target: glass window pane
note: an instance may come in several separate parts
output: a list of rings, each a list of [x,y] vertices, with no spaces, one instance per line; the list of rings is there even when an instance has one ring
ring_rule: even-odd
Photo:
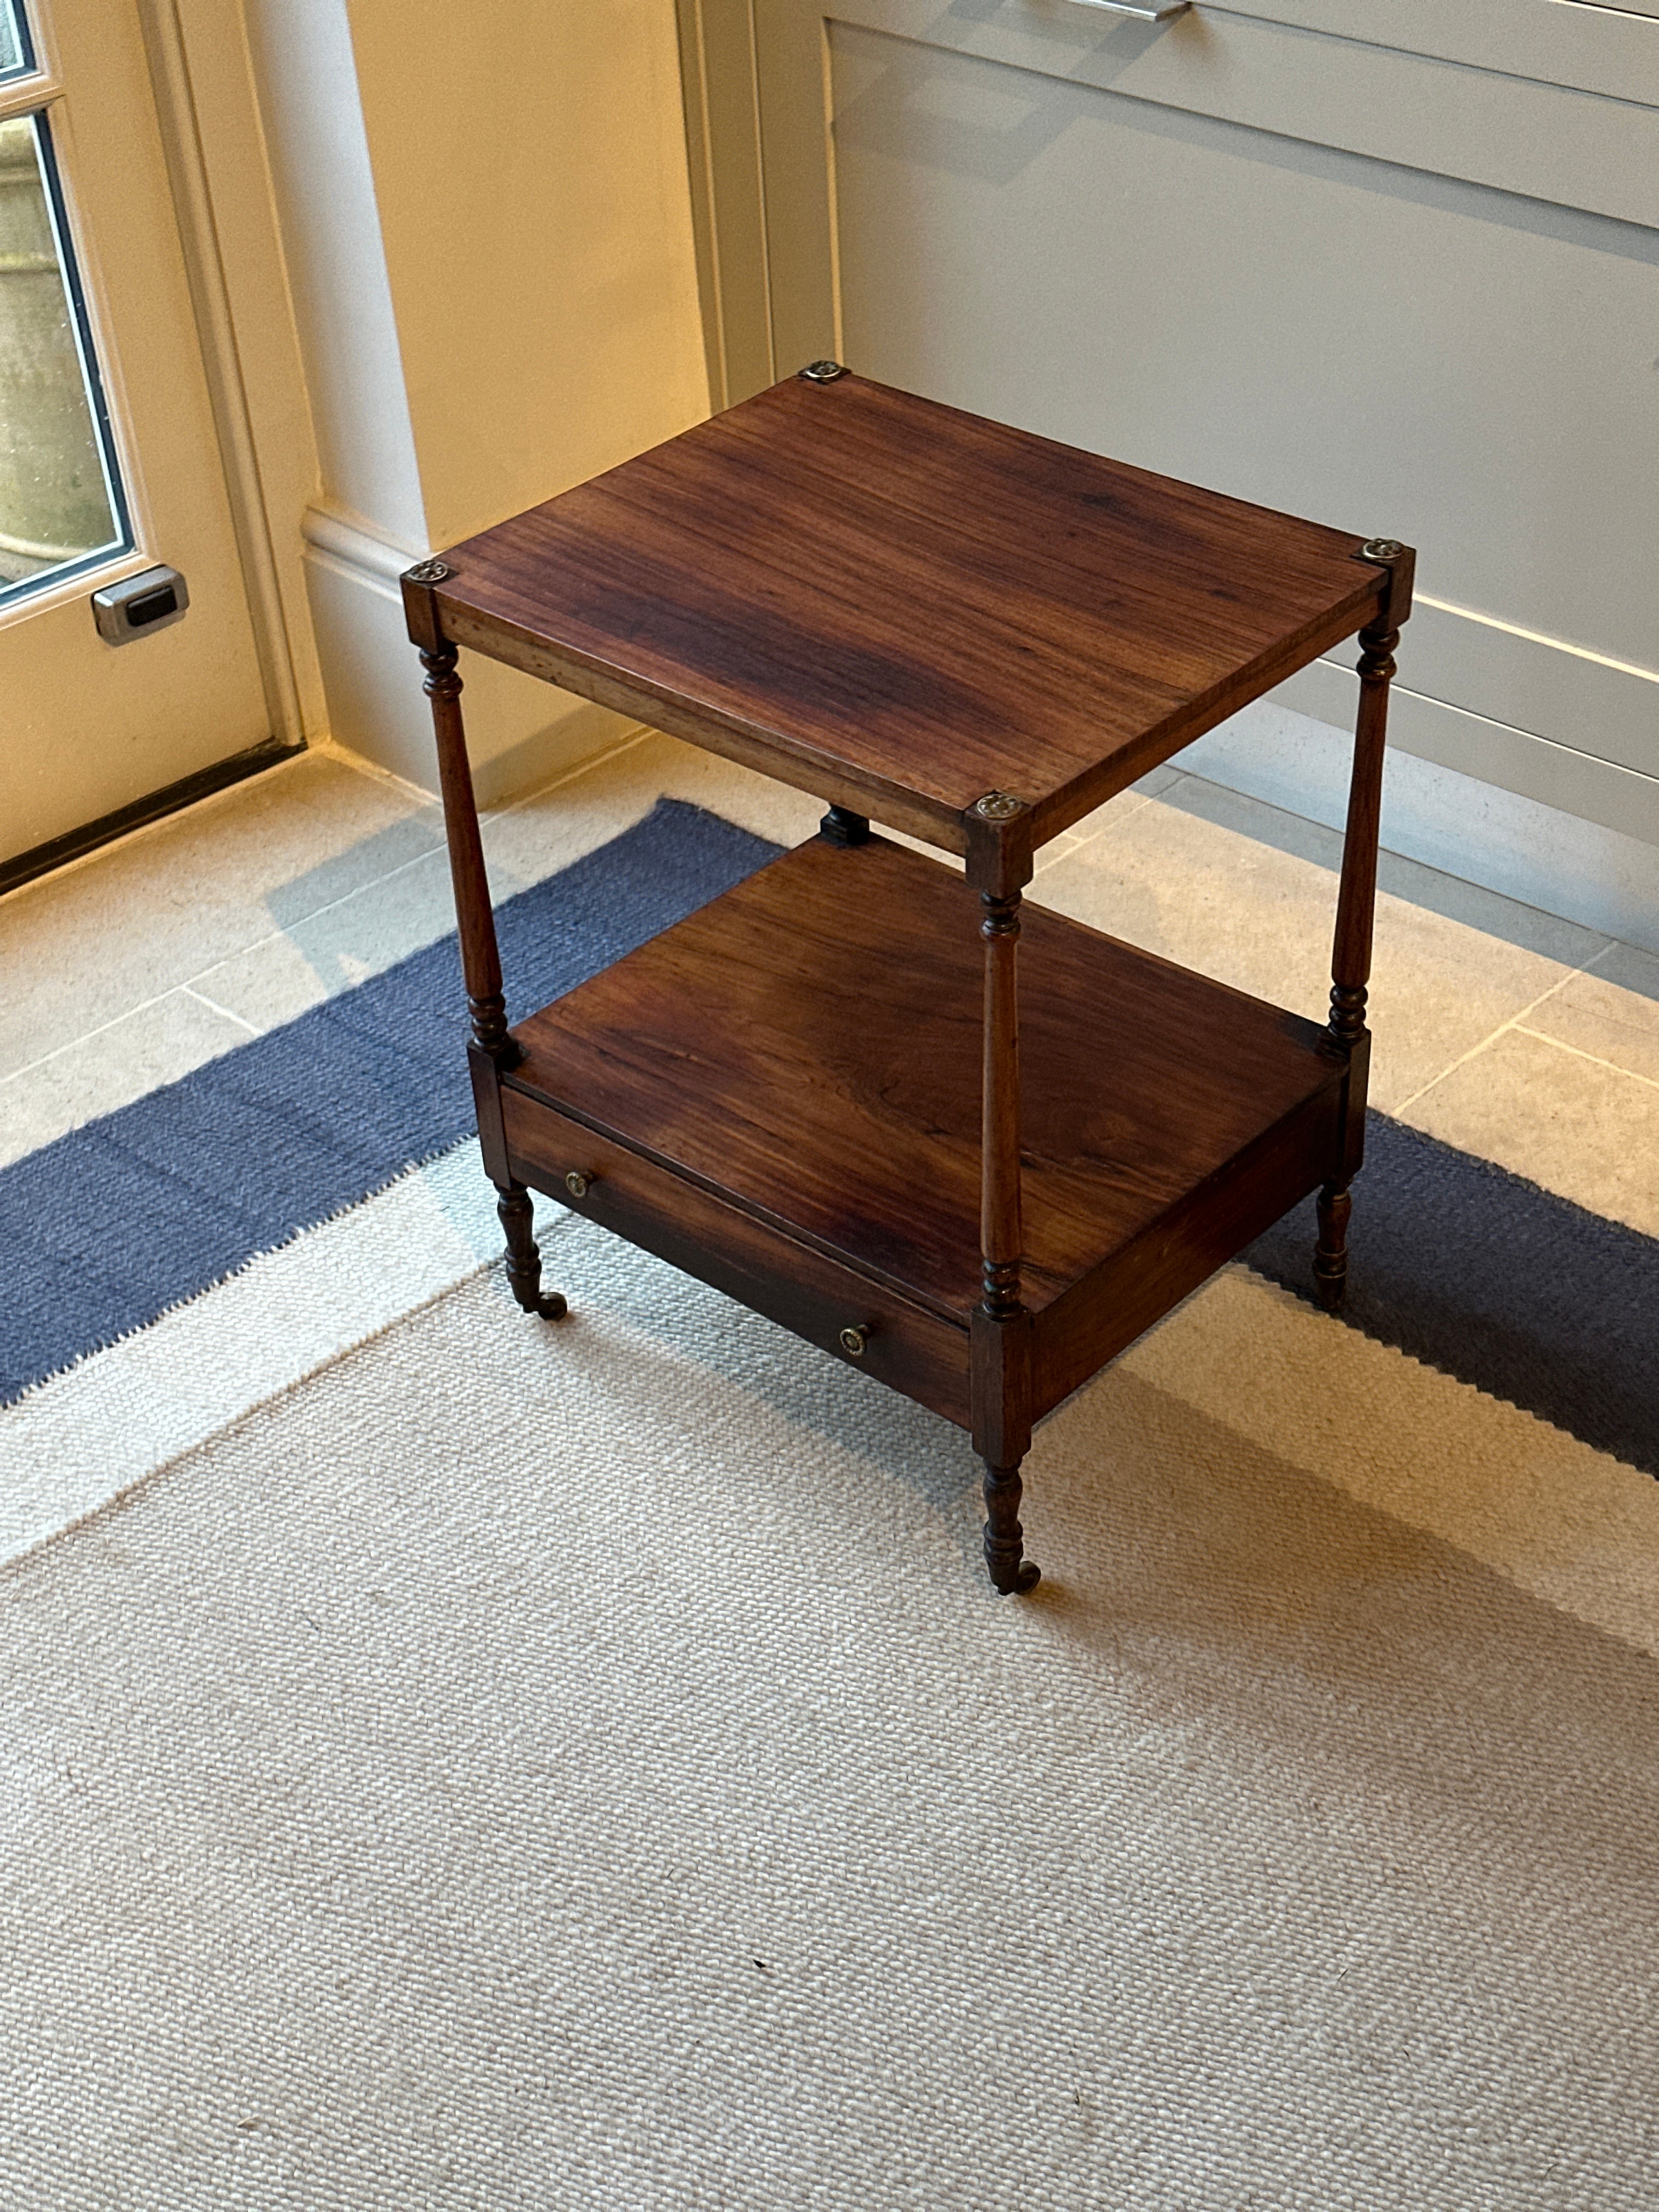
[[[59,204],[45,119],[26,116],[0,123],[0,601],[8,600],[70,568],[124,548],[128,544],[125,506],[112,464],[102,403]]]
[[[21,12],[21,0],[0,0],[0,76],[21,73],[33,66],[26,23]]]

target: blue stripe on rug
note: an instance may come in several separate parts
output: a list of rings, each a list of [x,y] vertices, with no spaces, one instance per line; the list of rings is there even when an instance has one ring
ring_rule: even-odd
[[[1659,1473],[1659,1242],[1572,1204],[1483,1159],[1456,1151],[1409,1127],[1373,1112],[1368,1118],[1366,1164],[1354,1187],[1350,1283],[1343,1319],[1365,1334],[1534,1414],[1653,1475]],[[1310,1261],[1316,1231],[1312,1199],[1277,1223],[1243,1255],[1253,1268],[1307,1299],[1312,1297]]]
[[[0,1358],[0,1404],[126,1334],[449,1148],[476,1128],[464,1050],[465,1009],[453,934],[272,1031],[0,1170],[0,1230],[5,1319]],[[781,849],[696,806],[661,800],[647,817],[599,850],[503,903],[495,916],[514,1018],[536,1010],[750,874]]]
[[[475,1127],[462,1051],[458,962],[453,935],[222,1058],[0,1170],[0,1236],[8,1323],[0,1358],[0,1404],[131,1332],[462,1140]],[[1356,1187],[1348,1324],[1434,1367],[1534,1413],[1649,1473],[1659,1474],[1655,1352],[1659,1350],[1659,1243],[1401,1124],[1372,1115],[1367,1169]],[[632,830],[498,908],[497,922],[514,1018],[545,1004],[761,866],[780,849],[696,807],[665,800]],[[1309,1298],[1312,1201],[1277,1224],[1243,1255],[1255,1271]]]

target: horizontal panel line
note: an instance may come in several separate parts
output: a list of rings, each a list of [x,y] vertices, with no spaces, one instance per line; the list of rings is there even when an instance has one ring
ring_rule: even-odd
[[[1520,625],[1418,592],[1414,595],[1415,602],[1455,616],[1649,683],[1659,684],[1659,672],[1545,634],[1534,632]]]
[[[1587,192],[1577,177],[1565,191],[1546,181],[1514,181],[1490,165],[1472,167],[1468,155],[1454,160],[1449,149],[1386,151],[1373,131],[1356,136],[1353,120],[1314,128],[1285,118],[1264,120],[1245,110],[1230,82],[1219,94],[1203,84],[1156,84],[1127,79],[1121,71],[1097,77],[1085,73],[1092,54],[1085,49],[1073,70],[1063,71],[1048,58],[1006,52],[977,34],[945,27],[943,18],[920,31],[896,28],[882,12],[882,0],[817,0],[811,15],[826,35],[838,28],[1002,68],[1148,109],[1194,118],[1217,129],[1346,158],[1394,174],[1532,208],[1582,216],[1638,240],[1638,258],[1651,262],[1659,216],[1650,206],[1634,215]],[[1236,22],[1388,58],[1405,65],[1482,76],[1537,93],[1623,109],[1645,133],[1659,122],[1659,100],[1641,100],[1400,47],[1376,46],[1344,33],[1317,30],[1248,11],[1207,6],[1205,13],[1230,15]],[[1375,110],[1363,106],[1356,112],[1375,125]],[[1160,40],[1177,40],[1177,30],[1157,34]]]
[[[1630,92],[1538,74],[1535,70],[1510,65],[1496,57],[1472,58],[1467,54],[1408,43],[1279,15],[1265,8],[1224,5],[1222,0],[1205,0],[1204,12],[1209,15],[1226,15],[1334,43],[1365,48],[1429,64],[1436,64],[1565,93],[1579,94],[1620,106],[1652,110],[1659,102]],[[1653,15],[1601,5],[1599,0],[1556,0],[1556,3],[1577,6],[1590,15],[1613,16],[1659,31]]]
[[[1650,22],[1659,16],[1659,6],[1636,4],[1627,6],[1614,4],[1614,0],[1550,0],[1550,4],[1564,5],[1581,9],[1592,9],[1595,14],[1620,15],[1627,20]]]
[[[1394,697],[1407,696],[1439,707],[1506,734],[1519,736],[1530,742],[1620,775],[1630,776],[1659,792],[1659,777],[1560,741],[1484,714],[1466,706],[1395,681],[1390,687]],[[1355,668],[1322,655],[1317,663],[1358,682]]]

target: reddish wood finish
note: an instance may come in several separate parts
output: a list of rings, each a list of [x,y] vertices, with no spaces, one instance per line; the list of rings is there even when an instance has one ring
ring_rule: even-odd
[[[1340,1164],[1321,1191],[1313,1269],[1316,1296],[1333,1312],[1343,1304],[1347,1275],[1347,1231],[1352,1207],[1347,1186],[1363,1162],[1370,1054],[1366,1014],[1372,951],[1388,706],[1401,623],[1409,611],[1415,555],[1408,548],[1389,543],[1364,549],[1385,557],[1390,578],[1383,612],[1360,631],[1360,693],[1333,953],[1329,1025],[1334,1041],[1348,1055],[1350,1065],[1344,1105],[1344,1138]]]
[[[458,653],[453,646],[420,653],[426,675],[424,689],[431,702],[464,974],[476,1046],[495,1060],[513,1056],[507,1040],[501,973],[459,702],[463,686],[456,669]]]
[[[1392,572],[1355,561],[1359,539],[1052,442],[850,375],[819,385],[793,377],[672,441],[448,551],[430,603],[443,635],[958,853],[965,848],[964,812],[986,791],[1000,787],[1030,803],[1030,834],[1038,844],[1376,614]]]
[[[499,1188],[497,1212],[505,1236],[507,1280],[514,1298],[523,1310],[544,1320],[562,1319],[567,1312],[567,1302],[560,1292],[543,1291],[541,1255],[533,1234],[533,1206],[527,1188],[514,1178]]]
[[[1041,1577],[1036,1564],[1024,1558],[1024,1530],[1018,1514],[1024,1487],[1017,1462],[1003,1466],[988,1459],[982,1487],[987,1512],[983,1537],[983,1548],[989,1576],[994,1588],[1002,1595],[1024,1594],[1034,1588]]]
[[[1343,1084],[1340,1062],[1334,1054],[1333,1083],[1291,1109],[1250,1146],[1175,1204],[1127,1245],[1109,1255],[1036,1319],[1031,1401],[1036,1418],[1051,1410],[1265,1230],[1316,1184],[1340,1139]]]
[[[781,858],[514,1029],[524,1058],[503,1079],[510,1156],[521,1158],[520,1098],[537,1098],[963,1328],[981,1303],[981,949],[970,927],[975,902],[954,871],[878,837],[848,848],[815,840]],[[1262,1136],[1316,1099],[1331,1138],[1322,1156],[1297,1164],[1300,1189],[1286,1188],[1279,1211],[1328,1172],[1345,1066],[1325,1030],[1028,903],[1022,941],[1023,1302],[1038,1315],[1109,1255],[1127,1249]],[[848,945],[848,915],[861,917],[861,940]]]
[[[1346,1279],[1349,1181],[1363,1152],[1369,977],[1388,684],[1413,582],[1409,548],[1351,538],[947,410],[823,365],[410,572],[403,582],[410,631],[428,669],[474,1038],[471,1060],[483,1154],[500,1190],[513,1291],[530,1311],[556,1316],[563,1300],[542,1290],[527,1188],[546,1190],[965,1426],[986,1464],[985,1558],[996,1589],[1031,1589],[1018,1508],[1031,1425],[1310,1188],[1321,1187],[1317,1291],[1334,1304]],[[508,1033],[459,705],[459,645],[532,672],[827,799],[823,834]],[[1360,714],[1334,947],[1330,1023],[1321,1029],[1021,902],[1038,845],[1355,629],[1362,634]],[[963,855],[966,879],[869,834],[870,815]]]
[[[1022,1220],[1021,1115],[1017,955],[1020,927],[1020,900],[983,897],[981,933],[985,944],[981,1052],[981,1237],[983,1310],[993,1321],[1012,1319],[1020,1313],[1020,1264],[1024,1246]]]
[[[634,1152],[508,1085],[502,1090],[514,1176],[775,1320],[875,1378],[964,1427],[969,1424],[969,1340],[966,1328],[899,1297],[857,1270],[836,1262]]]
[[[1342,1303],[1347,1276],[1346,1240],[1352,1201],[1345,1182],[1329,1182],[1322,1187],[1316,1209],[1318,1228],[1313,1266],[1316,1295],[1328,1310],[1335,1310]]]
[[[1021,896],[981,891],[983,976],[980,1184],[981,1298],[970,1322],[975,1446],[986,1461],[984,1551],[992,1583],[1003,1595],[1030,1589],[1040,1577],[1035,1564],[1023,1560],[1023,1532],[1018,1512],[1022,1487],[1018,1467],[1029,1446],[1033,1412],[1031,1389],[1032,1318],[1022,1303],[1020,1273],[1024,1249],[1021,1070],[1017,955],[1021,929]],[[970,836],[969,874],[985,881],[1006,880],[1006,848],[998,848],[982,869],[976,838]],[[1010,803],[1002,793],[982,798],[975,811],[981,818],[1006,814]]]
[[[1333,957],[1330,1026],[1337,1037],[1349,1043],[1363,1030],[1371,959],[1389,689],[1397,667],[1392,655],[1400,641],[1399,629],[1369,626],[1361,632],[1360,694]]]
[[[1029,1449],[1034,1422],[1046,1407],[1036,1395],[1033,1352],[1040,1324],[1028,1311],[994,1320],[981,1305],[970,1316],[970,1397],[975,1449],[989,1465],[1015,1466]]]

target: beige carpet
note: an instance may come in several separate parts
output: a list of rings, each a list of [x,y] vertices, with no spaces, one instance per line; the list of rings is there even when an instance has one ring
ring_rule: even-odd
[[[1264,1448],[1282,1349],[1269,1328],[1230,1376],[1251,1422],[1231,1421],[1212,1373],[1183,1396],[1179,1346],[1202,1341],[1203,1298],[1047,1425],[1030,1462],[1030,1541],[1048,1577],[1031,1601],[996,1601],[981,1582],[972,1462],[957,1433],[686,1281],[580,1227],[553,1240],[580,1318],[556,1330],[526,1322],[490,1275],[467,1281],[1,1575],[0,2200],[8,2209],[779,2207],[1159,2208],[1159,2212],[1505,2212],[1650,2207],[1659,2148],[1659,1666],[1642,1653]],[[1488,1499],[1516,1416],[1367,1346],[1366,1427],[1430,1468],[1454,1432]]]

